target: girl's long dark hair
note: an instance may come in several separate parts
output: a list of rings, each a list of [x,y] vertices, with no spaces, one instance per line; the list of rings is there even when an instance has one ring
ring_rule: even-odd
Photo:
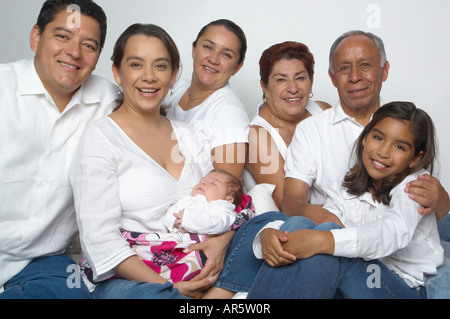
[[[391,102],[379,108],[374,114],[371,121],[363,130],[355,144],[354,149],[356,157],[356,163],[347,173],[344,179],[343,184],[349,194],[359,196],[367,192],[374,191],[373,195],[376,201],[389,205],[391,199],[390,192],[397,185],[407,176],[418,171],[423,168],[428,169],[432,174],[434,161],[437,151],[437,147],[435,141],[435,130],[433,122],[426,112],[417,108],[412,102]],[[422,150],[423,154],[418,162],[413,167],[409,167],[404,171],[398,174],[392,175],[384,179],[376,190],[374,190],[374,181],[367,172],[362,160],[363,148],[363,141],[378,122],[387,117],[409,122],[414,142],[414,156],[418,155]]]

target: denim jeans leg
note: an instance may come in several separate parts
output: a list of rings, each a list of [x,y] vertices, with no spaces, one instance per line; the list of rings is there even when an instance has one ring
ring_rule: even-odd
[[[144,282],[137,282],[128,280],[121,278],[114,278],[116,279],[107,280],[98,284],[92,293],[92,298],[95,299],[191,299],[180,294],[178,289],[174,288],[173,284],[168,282],[164,284],[155,284]]]
[[[426,280],[425,284],[427,292],[427,299],[450,299],[450,258],[444,258],[444,264],[437,269],[437,274],[429,276]]]
[[[339,264],[338,259],[332,256],[324,255],[316,255],[310,258],[297,261],[289,265],[278,267],[270,267],[265,261],[259,271],[254,284],[248,295],[247,299],[302,299],[306,298],[313,299],[333,298],[335,294],[338,282],[338,274]],[[337,224],[330,223],[317,225],[310,220],[304,217],[289,217],[279,230],[291,232],[301,229],[311,229],[328,230],[334,228],[341,228]]]
[[[316,227],[316,224],[311,220],[305,217],[297,216],[292,216],[294,217],[289,217],[281,227],[280,230],[284,232],[285,231],[292,232],[296,230],[303,229],[312,229]]]
[[[90,295],[88,290],[78,272],[77,264],[69,257],[65,254],[49,256],[34,259],[19,273],[4,284],[4,292],[0,295],[0,299],[89,299]]]
[[[248,295],[248,299],[270,298],[299,299],[334,298],[337,292],[342,292],[347,298],[423,298],[427,295],[424,288],[410,288],[403,279],[391,271],[379,261],[366,261],[360,258],[346,258],[319,254],[307,259],[299,260],[286,266],[272,268],[267,263],[263,264]],[[325,231],[342,227],[333,223],[324,223],[317,226],[313,229]],[[379,282],[372,284],[369,270],[373,269],[378,270]],[[289,224],[288,220],[285,224]]]
[[[423,299],[426,295],[425,289],[419,288],[410,288],[404,280],[385,266],[380,260],[365,260],[361,258],[354,258],[336,257],[339,261],[339,270],[338,274],[339,282],[337,287],[339,292],[347,298],[358,299],[387,299],[396,298]],[[333,223],[324,223],[316,226],[314,230],[328,231],[332,229],[339,229],[343,227]]]
[[[446,242],[450,242],[450,214],[449,214],[437,222],[439,235],[440,235],[441,240]]]
[[[237,230],[231,242],[226,254],[224,268],[214,286],[237,292],[248,292],[256,276],[263,261],[262,259],[257,259],[254,255],[252,246],[254,238],[259,231],[268,223],[277,220],[284,220],[288,217],[280,212],[267,212],[254,217],[248,221],[241,227]]]
[[[339,257],[340,261],[340,278],[338,288],[345,298],[356,299],[422,299],[426,298],[426,291],[424,287],[412,288],[399,276],[386,267],[380,260],[365,260],[361,258],[349,258]]]
[[[339,266],[338,259],[332,256],[326,255],[316,255],[307,259],[297,261],[289,265],[278,267],[270,267],[266,262],[262,265],[253,285],[247,297],[249,299],[326,299],[333,298],[335,294],[338,282],[338,272]]]

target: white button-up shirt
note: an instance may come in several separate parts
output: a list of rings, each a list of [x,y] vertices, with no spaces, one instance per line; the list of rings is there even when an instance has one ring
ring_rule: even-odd
[[[360,257],[370,260],[379,259],[390,269],[404,279],[409,286],[414,287],[424,284],[427,275],[436,274],[438,267],[443,264],[444,254],[438,233],[435,214],[422,215],[418,213],[419,204],[410,199],[404,188],[409,181],[416,179],[418,174],[430,174],[424,170],[406,177],[402,182],[392,189],[391,194],[392,198],[389,206],[374,201],[370,192],[358,197],[347,193],[347,189],[341,186],[342,180],[335,181],[328,190],[324,208],[336,215],[346,227],[342,229],[332,230],[335,242],[335,248],[334,255],[351,258]]]
[[[313,204],[323,205],[325,198],[325,193],[328,186],[337,179],[342,178],[345,174],[353,165],[353,160],[349,160],[355,142],[364,128],[361,124],[344,112],[340,104],[337,105],[299,123],[297,127],[290,145],[286,154],[285,167],[285,176],[301,180],[310,185],[310,203]]]
[[[75,94],[61,114],[49,94],[45,89],[37,74],[32,60],[23,60],[12,63],[0,65],[0,292],[4,283],[21,271],[32,259],[40,256],[63,253],[77,232],[73,201],[72,190],[69,181],[69,168],[80,136],[86,125],[93,120],[111,112],[116,103],[116,90],[112,84],[99,77],[91,76]]]

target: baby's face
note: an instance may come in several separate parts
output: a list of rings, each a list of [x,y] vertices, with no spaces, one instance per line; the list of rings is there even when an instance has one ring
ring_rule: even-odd
[[[230,196],[228,196],[227,191],[227,181],[229,177],[222,173],[216,172],[212,172],[204,176],[200,182],[193,188],[192,195],[196,195],[200,194],[205,196],[208,202],[220,199],[225,200],[229,200]]]

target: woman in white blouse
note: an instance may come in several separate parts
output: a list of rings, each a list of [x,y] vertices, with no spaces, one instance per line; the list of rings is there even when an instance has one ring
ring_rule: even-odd
[[[164,232],[165,228],[163,223],[166,210],[182,195],[187,195],[202,176],[211,169],[210,165],[202,164],[193,132],[186,124],[169,120],[161,114],[161,105],[170,88],[175,82],[179,66],[179,54],[176,46],[165,30],[153,25],[136,24],[129,27],[117,40],[113,56],[113,72],[115,80],[123,92],[123,104],[110,115],[97,121],[87,129],[80,143],[78,152],[74,162],[71,178],[74,191],[75,204],[83,252],[92,271],[92,277],[96,284],[92,294],[93,298],[167,298],[198,297],[211,283],[210,278],[191,282],[168,283],[140,260],[120,233],[122,229],[139,232]],[[136,284],[143,281],[149,284]]]
[[[257,114],[250,123],[249,146],[249,152],[244,179],[247,189],[251,189],[256,184],[266,183],[276,185],[272,196],[278,211],[281,207],[285,174],[284,169],[284,157],[298,123],[304,119],[318,113],[331,106],[324,102],[311,100],[315,61],[313,56],[306,45],[296,42],[288,41],[271,46],[264,51],[259,61],[260,69],[260,82],[263,93],[263,103],[258,106]]]

